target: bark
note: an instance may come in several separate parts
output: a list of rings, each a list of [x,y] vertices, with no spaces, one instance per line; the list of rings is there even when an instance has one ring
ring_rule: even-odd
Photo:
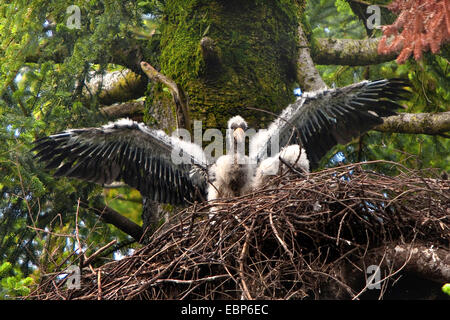
[[[142,99],[137,101],[130,101],[123,103],[119,103],[108,106],[102,107],[100,110],[101,113],[111,120],[128,117],[136,121],[142,121],[144,111],[145,103]]]
[[[438,287],[450,280],[450,252],[448,248],[436,247],[419,242],[408,244],[391,242],[381,247],[369,249],[360,261],[349,262],[344,260],[336,264],[331,272],[341,283],[345,283],[351,289],[351,293],[336,282],[330,282],[324,288],[324,298],[329,299],[352,299],[356,300],[362,298],[368,293],[373,293],[368,284],[376,284],[373,282],[368,282],[368,277],[374,274],[373,268],[369,273],[368,266],[377,266],[380,272],[379,277],[381,288],[389,281],[389,286],[394,292],[396,289],[396,280],[399,276],[409,274],[424,280],[428,288],[420,288],[422,292],[426,292],[433,287]],[[378,295],[380,291],[376,290]]]
[[[87,100],[90,96],[97,95],[100,104],[107,105],[119,102],[124,102],[129,100],[138,98],[142,96],[147,84],[147,80],[146,77],[135,73],[128,69],[123,70],[104,73],[106,74],[95,75],[88,81],[83,89],[83,94]]]
[[[328,87],[327,86],[321,77],[311,57],[308,41],[301,25],[301,23],[298,28],[299,42],[299,57],[297,61],[297,75],[300,83],[300,87],[305,91],[313,91],[321,89]]]
[[[443,134],[450,131],[450,111],[437,113],[401,113],[395,116],[384,118],[384,123],[374,129],[383,132],[385,132],[415,134],[425,134],[434,135]]]
[[[141,62],[141,67],[144,72],[152,81],[163,84],[168,88],[172,96],[175,107],[177,118],[177,127],[180,128],[191,129],[191,124],[187,106],[187,102],[185,94],[178,84],[171,79],[167,77],[159,72],[152,66],[146,62]]]
[[[95,213],[100,216],[102,220],[106,223],[112,224],[113,225],[125,233],[131,236],[138,242],[140,242],[143,235],[143,228],[135,223],[109,207],[99,209],[95,209]]]
[[[106,223],[111,224],[126,234],[130,235],[136,241],[138,242],[142,241],[143,231],[142,227],[138,225],[129,219],[125,217],[113,209],[107,206],[101,206],[95,205],[92,207],[85,203],[80,201],[80,206],[87,209],[90,209],[97,215]]]
[[[348,281],[355,283],[363,283],[363,287],[354,298],[357,298],[367,290],[366,269],[370,265],[374,265],[380,267],[380,284],[383,285],[383,282],[390,278],[395,279],[402,273],[407,273],[415,275],[421,278],[440,285],[450,281],[450,251],[447,249],[436,247],[422,243],[405,244],[389,243],[382,247],[369,250],[360,265],[363,270],[362,272],[356,268],[348,267],[346,276]]]
[[[444,283],[450,281],[450,252],[448,249],[438,248],[434,248],[433,246],[422,244],[388,244],[385,248],[375,249],[370,253],[366,263],[371,261],[375,264],[377,260],[379,261],[383,260],[382,266],[391,267],[393,271],[401,269],[405,271],[414,273],[428,280],[439,283]]]
[[[329,65],[363,66],[377,64],[389,61],[395,60],[399,52],[394,52],[387,55],[378,54],[378,45],[380,38],[366,39],[362,40],[346,39],[318,38],[320,39],[315,39],[314,44],[312,47],[312,58],[316,64]]]

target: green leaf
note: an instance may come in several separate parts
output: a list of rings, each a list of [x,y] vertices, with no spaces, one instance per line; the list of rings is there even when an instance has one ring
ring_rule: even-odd
[[[10,271],[12,268],[12,264],[9,262],[5,262],[1,265],[0,266],[0,277],[4,276],[6,273],[10,272]]]
[[[450,283],[447,283],[443,285],[442,290],[444,293],[450,296]]]

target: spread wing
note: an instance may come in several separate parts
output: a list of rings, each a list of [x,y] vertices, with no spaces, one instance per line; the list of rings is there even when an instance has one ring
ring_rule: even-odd
[[[202,174],[206,171],[207,165],[203,151],[199,146],[190,142],[183,141],[175,137],[166,135],[163,131],[151,129],[143,124],[126,119],[122,119],[113,123],[97,128],[72,129],[37,140],[33,149],[37,151],[35,157],[46,164],[46,169],[56,169],[53,175],[72,177],[100,184],[109,184],[114,181],[122,180],[129,185],[139,190],[142,195],[159,202],[177,204],[187,201],[202,200],[206,198],[206,175]]]
[[[279,148],[292,144],[301,144],[306,153],[312,167],[316,167],[321,158],[336,144],[345,144],[383,122],[382,117],[393,115],[400,106],[397,102],[410,92],[404,89],[409,85],[402,79],[384,79],[375,81],[365,81],[341,88],[323,90],[306,93],[294,103],[285,108],[279,117],[269,126],[267,130],[257,138],[254,156],[256,163],[273,154],[271,146],[274,139],[278,139]]]

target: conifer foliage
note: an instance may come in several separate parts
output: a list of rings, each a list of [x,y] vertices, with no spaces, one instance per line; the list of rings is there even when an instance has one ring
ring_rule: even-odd
[[[378,50],[380,54],[386,54],[394,52],[399,52],[397,59],[397,63],[403,63],[413,54],[416,60],[420,60],[424,52],[430,50],[434,53],[437,53],[442,45],[450,41],[450,0],[396,0],[389,5],[389,9],[399,16],[393,24],[383,27],[383,36],[379,44]]]

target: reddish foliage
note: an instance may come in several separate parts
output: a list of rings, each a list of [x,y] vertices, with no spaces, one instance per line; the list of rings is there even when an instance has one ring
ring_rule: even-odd
[[[413,53],[415,59],[419,60],[424,52],[430,49],[433,53],[437,53],[443,44],[450,41],[450,0],[396,0],[389,5],[389,9],[398,14],[397,20],[391,25],[382,27],[383,36],[379,44],[378,50],[379,54],[388,54],[394,52],[401,52],[397,58],[397,63],[404,63]]]

